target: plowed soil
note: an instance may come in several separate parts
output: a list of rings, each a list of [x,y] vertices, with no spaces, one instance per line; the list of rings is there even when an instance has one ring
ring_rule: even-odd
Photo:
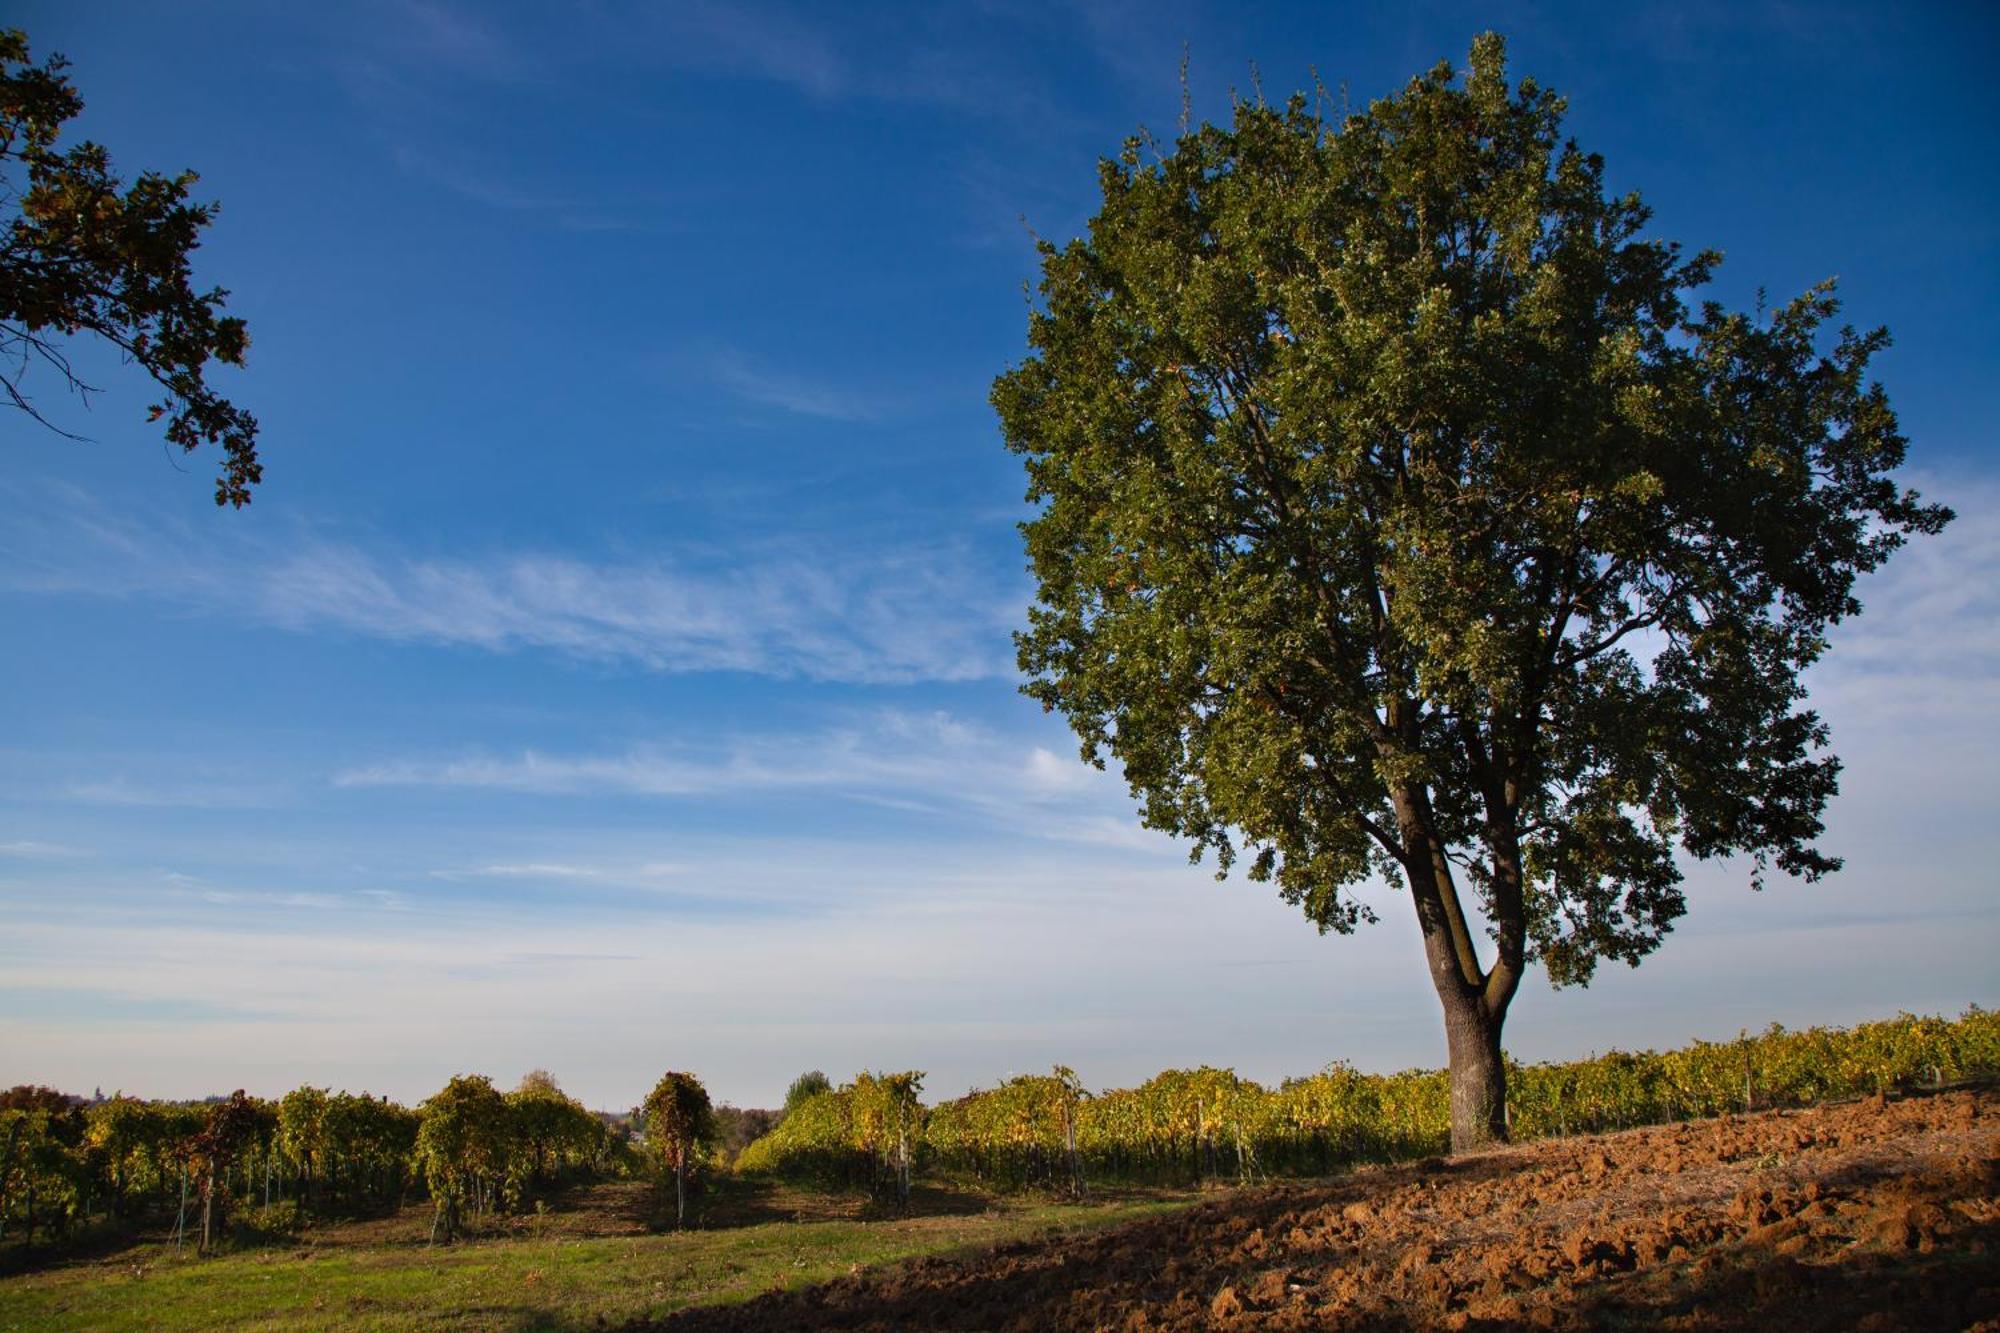
[[[1609,1328],[2000,1329],[2000,1091],[1976,1089],[1662,1126],[1363,1171],[1331,1181],[1240,1190],[1175,1214],[1079,1240],[1019,1243],[964,1260],[932,1259],[729,1307],[694,1310],[668,1321],[671,1329],[1183,1329],[1256,1325],[1278,1328]]]

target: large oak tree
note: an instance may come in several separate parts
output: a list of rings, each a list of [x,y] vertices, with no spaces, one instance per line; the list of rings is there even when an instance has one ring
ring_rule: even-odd
[[[1462,83],[1446,63],[1336,126],[1303,99],[1239,104],[1229,127],[1201,126],[1167,149],[1138,138],[1100,169],[1103,202],[1084,239],[1042,247],[1042,299],[1030,320],[1031,355],[994,385],[1006,442],[1025,459],[1036,516],[1022,526],[1040,593],[1017,647],[1029,694],[1068,717],[1091,761],[1120,763],[1149,826],[1188,838],[1225,873],[1239,855],[1323,930],[1349,932],[1375,915],[1353,890],[1375,876],[1406,884],[1447,1029],[1455,1150],[1504,1138],[1503,1021],[1527,967],[1538,962],[1555,985],[1586,983],[1604,958],[1637,964],[1685,911],[1678,858],[1738,856],[1811,880],[1839,866],[1814,846],[1840,768],[1799,682],[1833,624],[1858,611],[1854,579],[1950,516],[1892,480],[1906,443],[1868,366],[1887,334],[1835,329],[1831,283],[1754,317],[1690,299],[1720,259],[1644,235],[1649,214],[1636,195],[1607,195],[1601,160],[1562,137],[1563,100],[1527,78],[1510,87],[1500,38],[1483,36]]]

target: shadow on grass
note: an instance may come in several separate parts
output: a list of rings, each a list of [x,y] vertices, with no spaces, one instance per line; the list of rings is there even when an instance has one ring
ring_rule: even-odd
[[[0,1278],[12,1277],[80,1263],[99,1262],[140,1247],[164,1242],[170,1239],[170,1220],[165,1229],[150,1221],[144,1225],[131,1222],[98,1219],[64,1237],[31,1245],[10,1237],[0,1248]]]
[[[700,1198],[689,1203],[690,1228],[721,1230],[771,1224],[843,1221],[890,1221],[911,1218],[973,1216],[990,1211],[995,1204],[989,1195],[935,1184],[915,1184],[907,1205],[883,1201],[859,1192],[830,1191],[794,1185],[770,1178],[727,1175],[708,1181]],[[653,1217],[661,1229],[673,1230],[673,1196],[670,1187],[656,1192]]]
[[[396,1244],[388,1233],[408,1229],[409,1205],[394,1200],[320,1202],[307,1212],[288,1200],[273,1207],[235,1206],[219,1228],[216,1251],[220,1255],[320,1244],[323,1238],[344,1245]],[[65,1234],[28,1246],[12,1236],[0,1248],[0,1277],[16,1276],[73,1265],[100,1262],[133,1252],[172,1246],[175,1217],[173,1212],[146,1211],[123,1219],[97,1217]],[[190,1203],[183,1247],[191,1257],[199,1247],[200,1205]]]

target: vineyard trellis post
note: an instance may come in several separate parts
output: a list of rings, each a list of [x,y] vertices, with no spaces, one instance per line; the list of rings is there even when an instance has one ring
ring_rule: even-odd
[[[4,1237],[6,1221],[11,1197],[9,1186],[11,1180],[14,1158],[25,1118],[16,1118],[10,1127],[6,1149],[0,1156],[0,1237]]]
[[[1065,1146],[1072,1196],[1079,1199],[1086,1197],[1088,1192],[1077,1147],[1074,1106],[1065,1098],[1062,1109]]]
[[[1192,1151],[1196,1185],[1204,1184],[1205,1178],[1204,1169],[1205,1165],[1204,1156],[1205,1139],[1204,1126],[1204,1105],[1202,1097],[1196,1098]]]

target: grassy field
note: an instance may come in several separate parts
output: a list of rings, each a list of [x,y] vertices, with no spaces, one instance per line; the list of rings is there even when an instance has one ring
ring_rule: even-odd
[[[293,1243],[242,1248],[200,1260],[152,1237],[0,1276],[0,1328],[273,1328],[334,1323],[359,1329],[434,1326],[474,1329],[567,1328],[660,1315],[693,1305],[733,1302],[923,1255],[961,1253],[1027,1238],[1092,1230],[1187,1205],[1194,1195],[1127,1193],[1078,1204],[919,1190],[908,1216],[881,1212],[860,1202],[739,1184],[710,1204],[701,1229],[653,1232],[654,1201],[645,1186],[621,1182],[586,1189],[546,1215],[511,1218],[487,1235],[448,1247],[427,1246],[428,1206],[414,1206],[393,1217],[318,1226]]]

